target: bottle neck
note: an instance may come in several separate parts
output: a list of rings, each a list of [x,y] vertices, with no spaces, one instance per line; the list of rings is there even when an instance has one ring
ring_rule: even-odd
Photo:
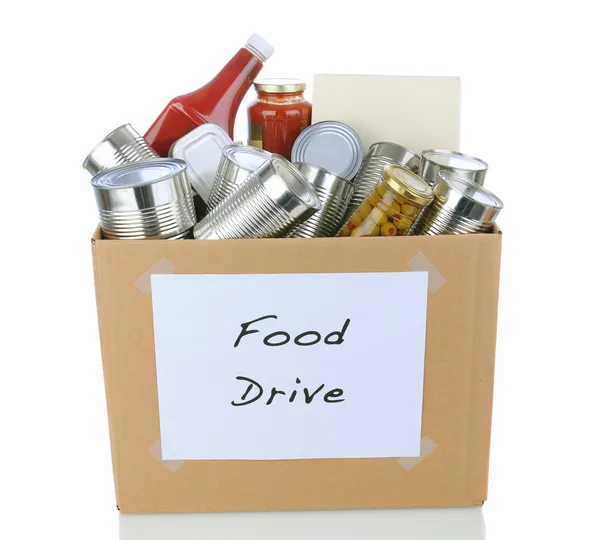
[[[243,48],[244,48],[251,52],[260,62],[264,64],[266,62],[267,58],[257,49],[250,44],[247,43]]]

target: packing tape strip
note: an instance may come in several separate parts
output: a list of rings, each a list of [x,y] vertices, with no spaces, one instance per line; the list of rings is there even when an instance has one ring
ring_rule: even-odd
[[[428,278],[428,288],[431,293],[435,293],[446,283],[446,279],[444,277],[422,252],[418,252],[415,256],[408,261],[408,266],[414,271],[427,271],[429,275]]]
[[[396,460],[398,464],[402,466],[406,470],[410,470],[419,463],[426,457],[433,452],[438,445],[429,437],[426,436],[421,439],[420,452],[420,457],[401,457]]]
[[[161,441],[157,439],[148,449],[148,453],[158,461],[162,463],[166,468],[172,472],[175,472],[180,469],[183,465],[185,461],[179,460],[163,460],[162,457]]]
[[[148,297],[151,293],[151,274],[174,274],[177,267],[167,259],[163,257],[152,265],[149,269],[138,277],[134,282],[135,286],[144,294]]]

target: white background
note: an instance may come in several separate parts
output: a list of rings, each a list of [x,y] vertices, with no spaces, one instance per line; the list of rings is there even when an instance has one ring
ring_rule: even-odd
[[[152,275],[152,298],[162,456],[163,460],[232,459],[254,459],[258,460],[328,458],[420,457],[428,272],[350,274]],[[277,346],[266,346],[264,340],[274,332],[288,332],[288,343]],[[372,340],[389,335],[400,349],[383,351]],[[350,296],[348,290],[365,291],[378,287],[386,294]],[[343,390],[336,403],[325,403],[324,396],[333,389]],[[400,313],[390,309],[390,298],[402,298],[405,307]],[[299,343],[313,342],[318,330],[321,342],[308,346],[295,345],[296,337],[310,331]],[[280,344],[286,340],[281,333],[267,342]],[[305,391],[315,396],[309,404],[304,400]],[[271,395],[272,388],[284,391],[285,395]],[[336,344],[344,327],[343,342]],[[297,393],[293,403],[289,403],[295,389]],[[197,306],[210,306],[201,312]],[[314,299],[319,298],[317,311]]]
[[[263,74],[308,78],[315,72],[461,75],[463,83],[463,149],[491,163],[488,185],[507,203],[500,220],[504,237],[489,498],[484,508],[488,540],[592,537],[597,534],[599,372],[598,333],[598,143],[599,107],[597,18],[591,1],[414,2],[297,2],[292,9],[282,2],[105,2],[3,2],[0,10],[2,191],[0,217],[2,228],[1,284],[0,463],[0,536],[14,538],[46,537],[116,539],[118,519],[115,509],[96,318],[89,237],[97,222],[92,192],[80,163],[93,145],[115,126],[128,121],[143,131],[172,97],[205,83],[255,30],[269,37],[278,48]]]

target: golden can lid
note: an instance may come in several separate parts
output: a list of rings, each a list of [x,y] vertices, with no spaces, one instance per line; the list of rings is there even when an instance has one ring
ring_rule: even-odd
[[[306,88],[306,83],[298,79],[288,78],[272,78],[268,79],[261,79],[254,82],[254,86],[257,92],[272,93],[290,93],[304,91]]]
[[[387,186],[395,192],[409,201],[422,206],[428,205],[434,198],[433,190],[427,182],[411,171],[397,164],[387,164],[383,170],[383,179]]]

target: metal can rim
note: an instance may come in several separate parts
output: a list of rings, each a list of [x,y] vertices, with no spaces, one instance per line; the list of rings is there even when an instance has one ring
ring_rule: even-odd
[[[175,158],[158,158],[151,161],[127,163],[107,170],[99,173],[92,177],[91,182],[92,186],[96,189],[107,191],[124,190],[129,190],[166,181],[186,171],[187,165],[185,161]],[[152,167],[163,166],[167,164],[165,174],[159,177],[136,183],[121,185],[113,185],[100,183],[107,177],[112,177],[120,173],[125,173],[131,170],[137,170]]]
[[[421,159],[428,161],[442,167],[449,169],[474,172],[481,171],[487,171],[489,167],[488,163],[481,159],[475,156],[457,151],[445,149],[430,148],[422,151],[421,155]],[[437,154],[457,156],[460,159],[467,158],[463,160],[473,162],[483,165],[479,168],[467,168],[454,165],[450,165],[436,161],[431,158]]]

